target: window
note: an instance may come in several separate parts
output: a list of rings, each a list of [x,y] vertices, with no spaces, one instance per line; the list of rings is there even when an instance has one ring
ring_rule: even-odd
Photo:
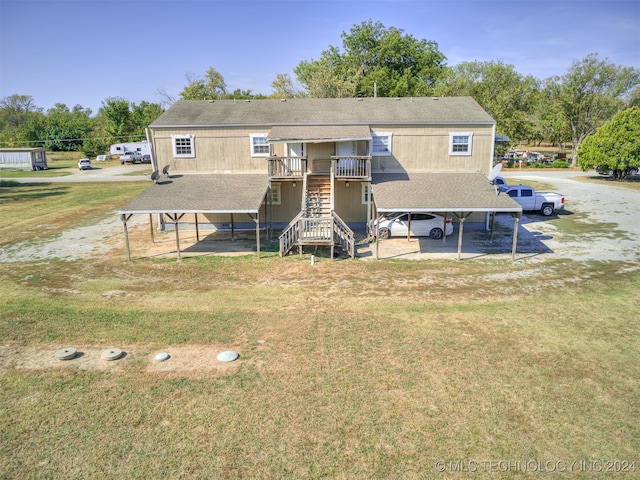
[[[280,205],[281,203],[281,183],[271,183],[271,201],[273,205]]]
[[[472,133],[468,132],[464,133],[450,133],[450,148],[449,155],[471,155],[472,147]]]
[[[361,183],[361,203],[365,205],[370,203],[370,185],[367,183]]]
[[[392,138],[392,133],[376,133],[372,132],[371,155],[374,156],[390,156],[391,152],[392,144],[391,146]]]
[[[172,135],[173,147],[173,151],[174,157],[179,158],[191,158],[195,157],[194,135]]]
[[[267,134],[250,134],[251,144],[251,157],[267,157],[270,152],[270,147],[267,141]]]
[[[533,197],[533,190],[529,189],[522,189],[521,192],[521,197]]]

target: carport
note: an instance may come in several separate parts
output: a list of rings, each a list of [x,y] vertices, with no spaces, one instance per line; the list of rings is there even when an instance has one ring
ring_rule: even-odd
[[[372,179],[372,196],[376,212],[375,217],[379,214],[395,212],[410,213],[440,213],[446,218],[449,213],[459,219],[458,246],[458,259],[461,258],[464,222],[475,212],[491,213],[491,239],[493,236],[495,213],[510,213],[514,219],[512,250],[512,260],[515,259],[518,226],[522,211],[522,207],[507,195],[499,195],[495,186],[481,173],[443,173],[431,173],[373,174]],[[376,259],[379,259],[378,252],[380,239],[376,235]],[[445,234],[442,242],[447,240]]]
[[[192,175],[178,175],[160,179],[143,192],[129,202],[118,211],[124,230],[127,258],[131,260],[127,221],[135,214],[149,214],[151,235],[153,239],[153,223],[152,218],[154,214],[162,215],[174,224],[176,242],[177,260],[181,259],[179,236],[179,221],[187,214],[195,214],[196,238],[199,242],[198,214],[230,214],[232,238],[234,233],[234,214],[248,214],[255,224],[257,257],[260,257],[260,223],[259,212],[269,188],[267,175],[250,174],[224,174],[216,175],[194,174]]]

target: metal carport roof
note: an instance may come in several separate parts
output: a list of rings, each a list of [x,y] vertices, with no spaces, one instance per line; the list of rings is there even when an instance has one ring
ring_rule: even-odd
[[[167,216],[175,225],[178,260],[180,258],[178,223],[183,214],[227,213],[232,215],[237,213],[251,215],[256,225],[256,242],[258,257],[260,253],[259,224],[259,212],[268,190],[268,178],[266,174],[194,174],[192,175],[175,175],[168,178],[161,178],[121,208],[118,212],[123,223],[128,260],[130,256],[127,222],[135,214],[150,214],[162,214]]]
[[[495,188],[482,173],[457,173],[439,172],[433,173],[389,174],[372,174],[372,191],[376,209],[381,213],[392,212],[506,212],[521,213],[523,208],[507,195],[498,195]]]
[[[372,174],[372,195],[376,210],[381,213],[396,212],[435,212],[455,214],[460,220],[458,239],[458,259],[461,253],[463,226],[466,218],[473,212],[502,213],[510,213],[514,218],[514,228],[512,252],[512,260],[515,256],[519,219],[522,214],[522,207],[510,197],[500,193],[483,174],[477,173],[434,172],[436,173],[412,173]],[[378,254],[378,237],[376,237],[376,259]],[[443,241],[447,240],[445,234]]]

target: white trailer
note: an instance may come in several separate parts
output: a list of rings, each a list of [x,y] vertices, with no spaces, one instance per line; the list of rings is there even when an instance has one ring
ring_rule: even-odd
[[[37,148],[6,148],[0,149],[0,168],[3,169],[30,170],[44,170],[48,169],[46,157],[46,149],[39,147]]]
[[[130,142],[115,144],[110,145],[110,154],[115,155],[123,155],[127,152],[133,152],[138,153],[141,155],[151,155],[151,148],[149,142],[145,141],[141,142]]]

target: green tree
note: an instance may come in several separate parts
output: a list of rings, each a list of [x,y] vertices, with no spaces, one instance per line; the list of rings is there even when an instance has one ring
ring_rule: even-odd
[[[54,107],[48,110],[45,118],[43,135],[44,147],[53,151],[75,151],[80,150],[83,143],[90,134],[91,130],[91,121],[90,123],[91,110],[77,105],[70,111],[65,104],[57,103]]]
[[[99,111],[99,115],[103,116],[105,120],[104,125],[104,129],[106,133],[111,139],[111,143],[115,143],[129,141],[132,134],[132,123],[130,107],[130,103],[122,97],[110,97],[102,101],[102,106]]]
[[[223,98],[227,95],[227,87],[225,82],[223,76],[212,67],[210,67],[205,74],[204,78],[196,78],[192,75],[187,75],[187,79],[188,83],[179,95],[182,100],[213,100]]]
[[[26,128],[27,124],[36,122],[38,118],[42,116],[42,109],[36,106],[32,96],[15,94],[0,99],[0,141],[3,146],[16,146],[22,139],[19,137],[24,136],[19,133],[21,128]]]
[[[613,171],[614,178],[623,179],[628,175],[631,170],[640,168],[640,107],[634,106],[615,115],[611,121],[598,128],[596,132],[585,139],[580,146],[578,154],[579,164],[583,170],[598,167]]]
[[[579,149],[582,142],[599,127],[612,118],[615,113],[625,107],[625,97],[639,84],[640,75],[638,70],[630,67],[622,67],[607,63],[606,60],[600,60],[597,54],[591,54],[581,61],[574,61],[567,73],[562,77],[552,77],[548,82],[548,89],[551,101],[556,102],[559,113],[569,126],[573,147],[573,162],[577,162]]]
[[[272,83],[273,92],[271,96],[273,98],[279,99],[294,98],[298,97],[299,93],[296,87],[294,86],[293,81],[289,75],[285,73],[283,74],[277,74],[276,79]]]
[[[354,25],[349,33],[342,32],[343,53],[338,47],[332,46],[322,52],[320,59],[300,62],[294,69],[298,81],[305,89],[311,97],[379,96],[423,96],[431,94],[436,80],[442,74],[445,57],[438,49],[437,43],[425,40],[418,40],[401,30],[394,27],[387,28],[382,23],[369,20],[358,25]]]
[[[147,127],[165,111],[160,104],[143,101],[139,105],[131,104],[131,113],[130,117],[131,127],[131,134],[137,136],[145,136]]]
[[[513,65],[506,65],[501,62],[475,62],[463,62],[454,67],[447,68],[444,74],[437,82],[434,92],[439,96],[471,96],[497,121],[497,134],[505,135],[515,142],[530,138],[534,135],[531,113],[539,87],[535,78],[531,76],[523,76],[516,72]]]

